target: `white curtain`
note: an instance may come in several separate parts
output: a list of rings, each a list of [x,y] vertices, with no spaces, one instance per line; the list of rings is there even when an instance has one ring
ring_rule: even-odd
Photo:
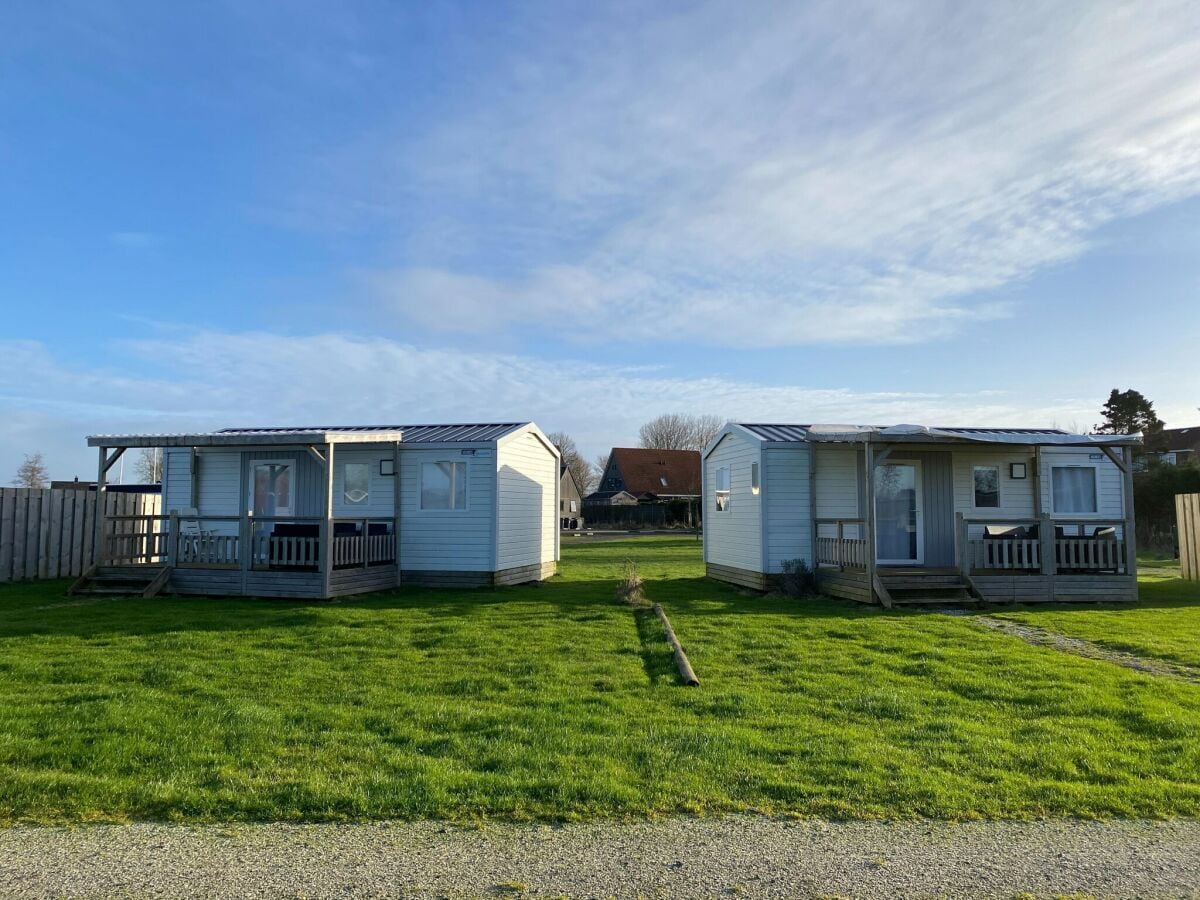
[[[1096,481],[1096,470],[1092,467],[1052,467],[1053,510],[1057,513],[1093,513],[1097,511]]]

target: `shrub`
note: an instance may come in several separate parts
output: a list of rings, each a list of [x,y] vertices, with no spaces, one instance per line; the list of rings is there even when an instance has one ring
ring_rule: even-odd
[[[815,572],[804,559],[798,558],[784,561],[782,565],[781,586],[782,592],[787,596],[795,598],[811,597],[817,593]]]
[[[618,600],[632,606],[644,606],[648,603],[643,592],[643,580],[635,563],[627,558],[625,562],[624,573],[618,584],[616,595]]]

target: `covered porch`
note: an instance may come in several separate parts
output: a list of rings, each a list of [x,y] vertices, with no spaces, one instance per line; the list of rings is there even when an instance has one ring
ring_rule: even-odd
[[[312,432],[274,441],[267,435],[252,440],[244,434],[158,436],[138,438],[89,438],[99,451],[97,490],[106,492],[108,474],[127,449],[142,447],[175,448],[191,454],[190,506],[173,508],[158,516],[98,516],[96,524],[97,563],[71,589],[76,593],[141,592],[324,599],[382,589],[399,584],[397,510],[399,506],[400,478],[391,478],[392,497],[383,506],[391,515],[374,514],[381,506],[375,501],[365,515],[348,516],[336,513],[334,463],[341,445],[378,450],[391,459],[393,473],[400,470],[400,435]],[[228,502],[241,510],[236,514],[201,513],[201,488],[196,457],[205,448],[219,447],[227,463]],[[349,497],[356,488],[342,476],[341,490]]]
[[[1079,446],[1057,441],[1016,432],[1000,441],[933,436],[924,430],[918,434],[838,435],[839,442],[857,444],[860,516],[814,517],[814,567],[822,590],[832,595],[883,605],[950,602],[1129,601],[1137,598],[1130,439],[1125,436],[1091,440],[1080,455]],[[820,454],[814,451],[814,479],[821,479]],[[1087,512],[1064,512],[1063,507]]]

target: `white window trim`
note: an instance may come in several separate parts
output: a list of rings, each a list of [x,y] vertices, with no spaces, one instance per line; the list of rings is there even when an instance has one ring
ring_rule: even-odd
[[[979,463],[972,463],[971,472],[971,488],[972,510],[985,512],[1004,509],[1003,464]],[[997,470],[997,506],[976,506],[975,471],[981,468],[988,468]]]
[[[1084,521],[1091,519],[1106,519],[1113,518],[1104,516],[1102,511],[1101,484],[1099,473],[1102,464],[1091,462],[1058,462],[1050,459],[1048,475],[1050,506],[1053,514],[1056,518],[1060,517],[1067,522]],[[1054,502],[1054,468],[1067,468],[1092,469],[1095,487],[1096,507],[1095,512],[1071,512],[1058,510]],[[1119,518],[1123,518],[1123,509],[1122,514]]]
[[[471,511],[472,495],[470,480],[470,464],[468,460],[463,458],[442,458],[438,459],[421,460],[418,464],[417,473],[416,506],[418,514],[439,516],[454,515],[461,515]],[[422,483],[424,468],[427,464],[436,465],[442,463],[462,464],[464,468],[464,478],[466,482],[466,501],[464,507],[448,508],[425,508],[422,504],[423,487]]]
[[[750,468],[750,473],[751,493],[756,496],[761,493],[761,465],[757,462],[752,462]]]
[[[728,512],[732,504],[732,467],[727,465],[717,467],[714,471],[714,504],[713,511],[719,513]],[[726,472],[727,487],[723,491],[718,487],[719,481],[719,476],[722,471]],[[718,506],[718,501],[723,493],[725,496],[725,507],[723,509]]]
[[[246,459],[245,464],[246,493],[244,510],[252,513],[254,506],[254,490],[253,469],[259,465],[291,465],[291,483],[290,487],[292,504],[288,507],[290,511],[287,515],[279,518],[290,518],[298,515],[295,511],[299,497],[298,492],[298,464],[296,456],[263,459]]]

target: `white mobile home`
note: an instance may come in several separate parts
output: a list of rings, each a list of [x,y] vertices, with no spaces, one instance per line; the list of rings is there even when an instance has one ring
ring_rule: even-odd
[[[533,423],[291,428],[240,428],[200,434],[91,436],[87,441],[100,452],[99,486],[104,491],[105,475],[126,448],[161,447],[163,455],[163,517],[137,520],[109,517],[96,522],[103,557],[89,584],[97,590],[127,588],[142,578],[148,590],[191,594],[326,598],[409,584],[475,586],[510,584],[543,579],[555,573],[558,558],[559,452]]]
[[[994,601],[1137,599],[1130,449],[1141,437],[1124,435],[1075,435],[1054,429],[934,428],[919,426],[775,425],[728,423],[703,452],[705,506],[704,553],[709,576],[756,589],[765,589],[789,561],[801,560],[814,570],[823,592],[866,602],[922,602],[970,598]]]

